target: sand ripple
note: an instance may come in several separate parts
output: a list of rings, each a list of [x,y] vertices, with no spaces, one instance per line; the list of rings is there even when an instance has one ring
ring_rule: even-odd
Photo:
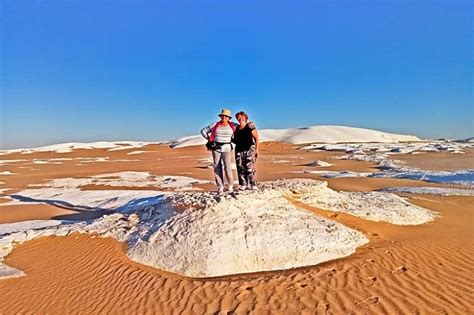
[[[444,223],[436,221],[428,225],[413,227],[389,226],[383,223],[369,222],[361,226],[359,220],[346,214],[339,214],[335,219],[371,235],[371,243],[361,248],[354,256],[312,267],[288,271],[198,280],[167,274],[130,261],[125,255],[123,245],[113,240],[73,234],[67,237],[51,237],[41,238],[18,246],[17,250],[6,259],[9,265],[25,270],[27,277],[1,281],[2,311],[8,313],[35,311],[39,312],[62,313],[66,310],[81,313],[98,313],[102,312],[123,313],[206,313],[227,312],[246,313],[250,312],[295,314],[299,313],[336,314],[353,312],[370,314],[421,313],[427,314],[440,313],[464,314],[473,312],[474,298],[474,285],[472,260],[474,249],[469,239],[470,227],[467,212],[463,211],[472,198],[436,197],[431,201],[411,200],[419,205],[441,212]],[[17,292],[30,292],[20,296]],[[457,226],[451,226],[451,222],[457,222]]]

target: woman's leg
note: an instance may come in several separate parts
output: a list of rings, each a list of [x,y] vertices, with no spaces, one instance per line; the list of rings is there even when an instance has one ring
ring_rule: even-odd
[[[233,190],[233,184],[232,163],[232,157],[234,154],[233,150],[228,152],[223,152],[222,154],[221,152],[222,156],[223,167],[225,175],[225,182],[227,186],[229,191]]]
[[[243,186],[244,187],[247,185],[246,178],[247,177],[245,172],[244,163],[244,153],[242,152],[236,152],[235,155],[236,164],[238,176],[239,186]]]
[[[222,172],[223,165],[222,160],[222,153],[217,151],[212,151],[212,153],[214,164],[214,172],[216,185],[219,192],[222,192],[224,189],[223,170]]]
[[[245,158],[245,171],[248,185],[255,186],[256,186],[257,183],[256,178],[256,152],[254,148],[250,150],[246,151]]]

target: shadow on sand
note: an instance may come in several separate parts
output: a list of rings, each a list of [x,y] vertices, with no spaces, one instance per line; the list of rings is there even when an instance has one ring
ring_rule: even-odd
[[[13,194],[8,196],[25,204],[32,203],[41,203],[67,210],[74,211],[75,213],[59,215],[50,218],[56,220],[81,221],[90,221],[99,218],[104,215],[124,211],[126,212],[135,209],[156,205],[165,202],[162,194],[157,196],[140,198],[133,199],[124,204],[114,208],[93,207],[81,205],[75,205],[66,201],[54,199],[37,199],[17,194]],[[116,197],[109,199],[106,202],[114,201],[118,198]]]

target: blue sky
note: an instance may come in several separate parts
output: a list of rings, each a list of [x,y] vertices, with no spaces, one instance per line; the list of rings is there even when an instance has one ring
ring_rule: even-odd
[[[473,69],[472,4],[468,1],[256,1],[29,1],[1,0],[1,43],[0,148],[24,147],[71,141],[136,140],[159,141],[197,133],[201,127],[213,121],[222,107],[248,111],[259,128],[282,128],[324,124],[348,125],[435,138],[441,137],[458,138],[473,136]]]

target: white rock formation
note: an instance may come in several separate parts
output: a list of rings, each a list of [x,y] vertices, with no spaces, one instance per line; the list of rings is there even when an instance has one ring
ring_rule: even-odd
[[[413,205],[396,195],[391,193],[377,192],[348,192],[342,191],[338,192],[327,187],[327,182],[306,180],[295,180],[300,184],[294,185],[290,188],[296,198],[306,204],[323,209],[348,213],[368,220],[377,221],[385,221],[393,224],[406,225],[413,225],[422,224],[433,220],[437,216],[433,212],[421,207]],[[285,188],[294,180],[283,182]]]
[[[224,201],[201,210],[186,211],[173,217],[146,242],[141,241],[129,249],[129,257],[142,263],[172,272],[194,277],[210,277],[261,271],[278,270],[318,264],[318,263],[349,255],[359,246],[368,242],[367,238],[361,233],[328,219],[318,217],[306,211],[296,208],[283,197],[282,193],[275,190],[268,190],[260,193],[238,196],[236,200]]]
[[[306,164],[305,165],[305,166],[316,167],[329,167],[334,165],[332,164],[324,161],[318,160],[314,161],[312,161]]]

